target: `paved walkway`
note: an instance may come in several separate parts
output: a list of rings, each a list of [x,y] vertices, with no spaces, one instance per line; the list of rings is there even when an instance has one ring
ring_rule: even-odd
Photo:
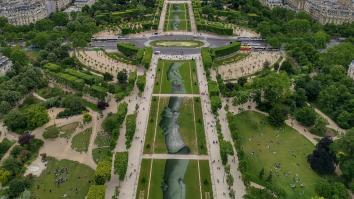
[[[201,100],[203,117],[206,136],[206,140],[208,147],[208,152],[210,161],[209,162],[214,198],[220,199],[224,198],[228,198],[228,186],[226,182],[226,174],[223,166],[221,162],[220,151],[219,145],[212,142],[218,140],[217,135],[216,126],[216,122],[213,114],[211,110],[211,105],[209,97],[207,94],[208,92],[208,86],[206,77],[202,61],[200,56],[197,56],[196,61],[198,78],[199,82],[199,89],[201,93],[206,93],[206,95],[201,95]]]
[[[166,20],[167,6],[168,5],[167,1],[164,1],[162,10],[160,16],[160,20],[158,28],[158,33],[162,33],[164,30],[165,18]]]
[[[197,155],[191,154],[187,155],[173,154],[144,154],[143,157],[143,159],[180,159],[197,160],[209,160],[209,156],[207,155]]]
[[[234,156],[228,156],[228,163],[230,167],[231,172],[230,172],[234,179],[234,182],[232,188],[235,192],[235,198],[243,198],[243,197],[246,193],[246,187],[243,181],[242,180],[242,175],[238,168],[239,162],[235,146],[235,144],[232,138],[227,118],[227,113],[224,108],[225,107],[225,103],[224,103],[221,109],[218,111],[219,119],[221,127],[221,133],[223,134],[224,140],[229,141],[232,145],[234,153]]]
[[[137,111],[137,128],[135,134],[138,139],[134,139],[132,142],[132,146],[129,150],[129,157],[127,174],[125,180],[121,184],[119,198],[128,198],[126,199],[136,198],[136,194],[138,182],[140,168],[143,155],[143,151],[145,136],[145,131],[147,128],[149,112],[150,112],[150,106],[151,102],[155,76],[157,65],[158,60],[158,56],[154,55],[151,61],[150,69],[146,72],[146,84],[145,89],[141,97],[136,100],[140,108]]]

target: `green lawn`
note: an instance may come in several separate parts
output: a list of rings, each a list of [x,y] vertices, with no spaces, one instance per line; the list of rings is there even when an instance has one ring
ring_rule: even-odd
[[[94,157],[92,157],[94,161],[96,164],[101,161],[104,160],[110,160],[112,157],[112,153],[110,149],[110,147],[103,147],[101,148],[94,148],[92,151],[92,156]]]
[[[67,198],[71,198],[84,199],[88,191],[90,185],[94,183],[93,178],[94,174],[94,170],[87,166],[74,161],[66,160],[57,160],[53,158],[48,158],[49,160],[46,168],[39,177],[35,177],[32,182],[31,190],[31,198],[41,199],[56,198],[62,198],[65,194]],[[57,179],[61,179],[66,180],[58,185],[56,183]],[[66,174],[65,169],[68,169]]]
[[[208,161],[199,161],[200,172],[201,180],[201,188],[200,186],[199,179],[198,160],[190,160],[183,180],[185,184],[186,190],[186,198],[201,198],[200,187],[202,190],[202,199],[212,198],[213,194],[212,193],[211,185],[209,168]],[[153,160],[151,177],[150,184],[149,199],[163,199],[163,194],[161,186],[163,179],[165,167],[166,160]],[[151,160],[143,159],[139,179],[138,190],[136,199],[147,199],[148,188],[150,168],[151,164]],[[207,185],[202,184],[205,180],[208,181]]]
[[[197,48],[202,46],[205,44],[201,41],[197,40],[156,40],[151,42],[150,41],[150,45],[154,47],[168,47],[185,48]]]
[[[90,141],[90,139],[92,132],[92,128],[89,128],[85,130],[84,131],[79,133],[74,136],[72,140],[71,147],[72,148],[75,150],[79,152],[87,152]]]
[[[112,139],[112,137],[109,133],[102,131],[100,132],[98,132],[94,142],[97,147],[102,147],[111,145],[110,144],[110,139]]]
[[[65,139],[70,139],[72,135],[75,131],[79,124],[78,122],[75,122],[62,126],[59,128],[62,133],[61,132],[60,137],[67,138]]]
[[[181,75],[184,82],[185,93],[190,94],[198,94],[199,92],[198,80],[196,70],[196,65],[194,60],[179,61],[167,60],[159,60],[158,65],[155,81],[154,89],[154,93],[171,94],[172,92],[172,87],[171,83],[168,79],[168,78],[167,74],[170,66],[174,63],[182,63],[182,65],[179,69],[179,71]]]
[[[315,147],[309,141],[293,129],[288,126],[277,128],[270,126],[265,115],[254,112],[246,111],[232,118],[230,125],[233,128],[239,133],[241,147],[243,148],[246,162],[248,166],[247,171],[251,178],[251,180],[263,185],[268,177],[272,169],[272,184],[278,189],[282,189],[287,194],[286,198],[292,199],[299,198],[310,198],[315,195],[314,187],[321,179],[310,167],[307,161],[307,157]],[[264,177],[262,179],[258,176],[263,167],[265,171]],[[296,186],[293,188],[290,186]]]
[[[43,137],[46,139],[53,139],[58,137],[60,133],[60,132],[59,128],[55,125],[50,125],[52,126],[47,127],[43,133]]]
[[[165,23],[165,31],[188,31],[191,29],[190,24],[189,18],[188,5],[186,4],[168,4],[167,11],[167,13]]]
[[[194,107],[195,111],[196,123],[194,123],[194,118],[192,98],[183,98],[183,102],[180,108],[180,114],[178,120],[180,126],[179,130],[182,138],[184,142],[191,150],[191,154],[207,154],[207,150],[205,142],[205,135],[200,101],[198,97],[194,99]],[[144,153],[167,153],[166,146],[164,140],[163,132],[159,125],[161,118],[161,114],[166,106],[168,105],[169,99],[168,97],[160,97],[160,101],[157,97],[154,97],[152,101],[150,112],[149,121],[147,129],[145,145],[144,149]],[[160,105],[158,110],[159,114],[156,118],[158,100]],[[156,132],[155,143],[153,143],[156,125]]]
[[[237,62],[245,58],[250,54],[248,53],[238,53],[240,52],[230,55],[232,56],[222,57],[215,60],[214,65],[217,66],[224,65],[232,63]]]

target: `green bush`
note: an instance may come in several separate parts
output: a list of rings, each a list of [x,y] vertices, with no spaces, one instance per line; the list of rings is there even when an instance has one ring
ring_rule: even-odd
[[[5,138],[4,138],[0,144],[0,160],[3,156],[9,149],[14,143],[14,141],[10,141],[9,139]]]
[[[197,22],[197,29],[201,31],[211,32],[214,33],[222,35],[232,35],[233,33],[233,29],[231,28],[225,28],[225,27],[212,24],[200,23]]]
[[[216,48],[213,49],[213,51],[215,55],[215,57],[220,57],[228,55],[236,52],[239,51],[241,45],[240,42],[233,42],[233,43],[229,45]]]
[[[219,96],[212,96],[210,97],[211,103],[211,108],[214,114],[215,113],[216,113],[218,109],[222,107],[222,104]]]
[[[141,62],[143,66],[147,69],[149,68],[152,57],[153,51],[154,50],[150,47],[146,47],[144,51],[144,54]]]
[[[87,199],[104,199],[105,197],[105,192],[106,188],[105,185],[91,185],[88,192],[87,197]]]
[[[120,180],[123,180],[125,177],[127,169],[128,163],[128,152],[118,152],[120,153],[116,153],[115,157],[114,168],[115,174],[117,174],[118,175]]]
[[[224,165],[226,165],[227,161],[227,155],[234,155],[233,148],[232,149],[232,144],[228,141],[223,140],[219,140],[220,148],[220,153],[223,166]]]
[[[125,55],[129,57],[137,56],[137,54],[139,50],[139,48],[137,48],[134,44],[130,43],[118,43],[117,46],[118,50],[121,52]]]
[[[138,76],[137,81],[137,87],[138,87],[140,92],[143,92],[145,88],[146,80],[146,76],[144,75],[140,76]]]
[[[111,165],[112,167],[111,161],[107,160],[104,160],[99,162],[96,169],[94,178],[96,183],[96,184],[101,185],[105,184],[105,182],[110,180],[111,176]]]
[[[132,140],[133,140],[133,137],[135,133],[136,127],[136,114],[130,114],[132,115],[127,115],[126,120],[126,135],[125,133],[126,141],[126,147],[129,148],[130,148]]]
[[[210,49],[208,48],[202,48],[201,51],[202,60],[204,65],[205,70],[208,72],[208,71],[211,67],[213,63],[213,61],[210,53]]]
[[[208,81],[208,85],[209,95],[212,96],[219,96],[220,92],[217,82],[213,81],[209,80],[211,81]]]

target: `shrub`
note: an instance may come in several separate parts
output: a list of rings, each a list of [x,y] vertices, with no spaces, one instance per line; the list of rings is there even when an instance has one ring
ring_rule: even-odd
[[[233,42],[233,43],[227,46],[217,47],[219,48],[214,48],[213,51],[215,55],[215,57],[220,57],[228,55],[233,53],[239,51],[241,44],[238,42]]]
[[[87,199],[104,199],[105,197],[105,189],[106,189],[105,185],[91,185],[88,192],[87,197]]]
[[[127,115],[126,120],[126,136],[125,134],[126,140],[126,147],[129,148],[130,148],[132,140],[133,140],[133,137],[135,133],[136,127],[136,115],[134,114],[130,115]]]
[[[210,52],[209,48],[202,48],[201,51],[202,60],[204,65],[205,70],[208,71],[211,67],[213,62]]]
[[[128,163],[128,152],[119,152],[121,153],[116,153],[115,157],[114,168],[115,174],[119,175],[119,179],[122,180],[123,180],[126,174]]]
[[[208,81],[208,85],[209,95],[212,96],[219,96],[220,91],[218,86],[217,82],[213,81]]]
[[[140,92],[143,92],[145,87],[146,81],[146,76],[144,75],[140,76],[138,76],[137,81],[137,87],[138,87]]]
[[[223,166],[224,165],[226,165],[227,161],[227,155],[234,155],[233,149],[231,143],[227,141],[223,140],[219,140],[220,146],[220,153]]]
[[[218,109],[222,107],[222,104],[219,96],[212,96],[210,97],[211,103],[211,108],[214,114],[215,113],[216,113]]]
[[[15,142],[8,140],[10,139],[4,138],[2,142],[0,144],[0,160],[3,156],[9,149],[14,143]]]
[[[107,160],[104,160],[99,162],[96,169],[94,178],[97,185],[103,185],[106,181],[110,180],[111,176],[111,161]]]
[[[130,43],[118,43],[117,46],[118,50],[121,52],[125,55],[129,57],[137,56],[137,54],[139,50],[139,48],[137,48],[134,44]]]
[[[147,69],[149,68],[152,57],[153,51],[154,50],[150,47],[146,47],[144,50],[144,54],[142,59],[141,62],[143,66]]]

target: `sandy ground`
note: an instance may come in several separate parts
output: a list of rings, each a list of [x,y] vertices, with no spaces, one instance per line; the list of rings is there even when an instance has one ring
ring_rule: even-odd
[[[263,69],[264,65],[264,63],[268,61],[270,66],[277,62],[277,60],[281,57],[281,53],[279,52],[264,51],[260,52],[252,52],[245,58],[240,60],[240,61],[232,63],[226,65],[222,65],[218,67],[218,72],[224,80],[231,80],[236,79],[240,77],[250,75],[255,73]]]
[[[88,50],[77,50],[76,49],[75,54],[78,60],[85,65],[96,71],[103,73],[107,72],[116,77],[116,76],[119,71],[126,70],[127,72],[131,72],[136,70],[136,66],[132,65],[117,61],[117,60],[113,59],[106,55],[106,53],[102,51]]]

